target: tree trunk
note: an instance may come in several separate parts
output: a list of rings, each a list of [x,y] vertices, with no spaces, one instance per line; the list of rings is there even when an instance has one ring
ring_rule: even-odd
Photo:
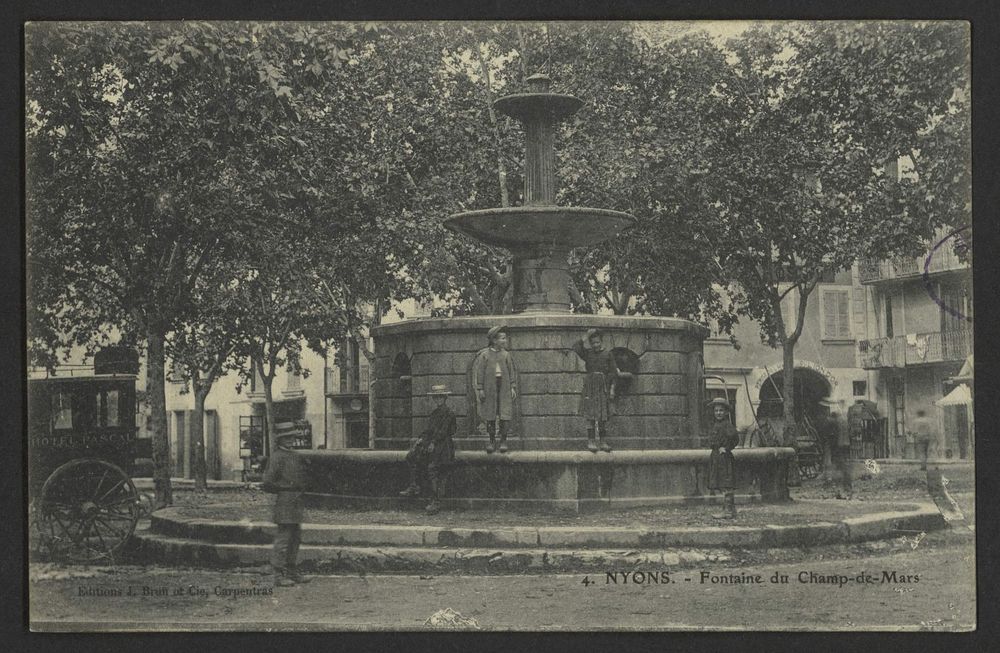
[[[204,425],[204,408],[207,397],[211,389],[211,382],[207,383],[196,382],[194,389],[194,410],[190,421],[191,447],[194,453],[193,470],[196,490],[207,491],[207,472]]]
[[[154,469],[154,506],[158,509],[172,504],[172,492],[170,474],[170,446],[167,425],[164,366],[165,362],[165,328],[159,325],[148,327],[147,334],[147,394],[151,412],[152,436],[152,454]]]
[[[481,72],[484,82],[487,109],[496,148],[498,179],[500,194],[501,207],[509,207],[506,169],[504,163],[502,151],[502,144],[496,115],[493,106],[493,99],[490,70],[482,52],[481,46],[477,43],[474,48],[477,54]]]
[[[788,427],[792,428],[791,435],[793,439],[797,433],[797,426],[795,418],[794,351],[796,342],[787,339],[782,343],[783,363],[783,414],[786,427],[784,437],[786,446],[792,443],[788,441],[789,435]]]
[[[274,376],[267,377],[262,375],[265,395],[265,423],[264,446],[264,456],[270,458],[272,439],[275,433],[275,426],[273,406],[273,397],[272,388]]]
[[[367,344],[367,340],[365,340],[365,355],[369,362],[368,411],[368,445],[371,450],[375,448],[376,425],[375,420],[376,382],[377,378],[376,374],[375,353],[368,351]],[[374,308],[374,313],[371,325],[368,330],[369,335],[372,332],[373,328],[381,324],[382,314],[382,300],[377,298]]]

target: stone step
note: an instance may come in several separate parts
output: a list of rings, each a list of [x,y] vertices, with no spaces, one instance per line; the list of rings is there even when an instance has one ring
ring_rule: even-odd
[[[448,572],[497,574],[531,572],[602,572],[619,570],[660,572],[671,569],[730,560],[730,554],[723,550],[675,549],[649,550],[581,550],[536,548],[364,547],[344,545],[305,545],[299,549],[299,568],[306,573]],[[268,565],[272,546],[265,544],[226,544],[156,535],[148,532],[137,532],[129,555],[139,561],[154,561],[158,564],[217,568]]]
[[[721,505],[722,497],[709,495],[695,496],[671,495],[662,497],[549,499],[543,501],[521,497],[447,497],[441,500],[442,509],[452,511],[477,510],[501,510],[521,513],[586,514],[639,507]],[[304,498],[308,508],[365,510],[420,511],[427,504],[427,499],[402,498],[395,492],[388,496],[339,493],[332,491],[328,493],[307,493]],[[735,499],[738,505],[762,502],[759,494],[736,494]],[[507,457],[508,455],[493,454],[494,457]]]
[[[587,451],[588,437],[584,436],[543,438],[508,437],[507,444],[509,451]],[[652,450],[676,450],[692,448],[693,442],[688,438],[667,436],[650,438],[636,437],[621,437],[609,436],[604,439],[614,449],[625,451]],[[461,436],[453,438],[457,451],[483,451],[490,440],[487,435],[482,436]],[[375,442],[376,448],[404,450],[408,448],[410,441],[379,438]]]
[[[483,527],[448,527],[431,525],[379,524],[303,524],[303,545],[363,547],[422,547],[527,549],[541,547],[549,550],[619,548],[650,550],[678,547],[715,548],[765,548],[789,546],[812,546],[853,542],[897,536],[902,532],[935,530],[946,526],[945,522],[934,504],[916,505],[906,511],[874,513],[835,522],[820,522],[798,525],[741,526],[738,522],[723,521],[717,526],[629,528],[596,526],[532,527],[498,525]],[[213,520],[184,517],[174,508],[155,512],[150,519],[149,533],[155,536],[229,545],[267,545],[272,541],[275,526],[265,522]]]

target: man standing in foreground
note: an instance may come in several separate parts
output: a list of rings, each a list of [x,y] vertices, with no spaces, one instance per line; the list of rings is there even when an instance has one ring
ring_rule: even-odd
[[[301,526],[303,519],[303,494],[307,485],[306,465],[300,454],[290,447],[294,433],[276,436],[277,449],[273,453],[268,462],[262,485],[264,491],[276,494],[273,517],[277,530],[274,540],[271,561],[273,572],[278,575],[276,586],[286,587],[310,581],[300,575],[297,569],[297,559],[301,538]]]

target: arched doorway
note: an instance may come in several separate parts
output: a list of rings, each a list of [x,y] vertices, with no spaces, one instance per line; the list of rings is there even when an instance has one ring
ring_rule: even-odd
[[[818,425],[826,410],[820,403],[821,400],[830,396],[832,389],[829,381],[817,371],[803,367],[796,367],[794,373],[794,405],[795,419],[798,424]],[[782,419],[784,410],[782,398],[784,391],[783,371],[778,371],[765,378],[760,388],[758,414],[758,419]]]

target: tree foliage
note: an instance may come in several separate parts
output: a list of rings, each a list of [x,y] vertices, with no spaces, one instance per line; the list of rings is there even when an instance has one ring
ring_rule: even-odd
[[[854,259],[914,252],[940,223],[968,224],[969,185],[967,33],[953,23],[763,24],[723,40],[701,29],[639,26],[631,23],[461,24],[188,23],[32,24],[26,32],[29,348],[35,362],[53,366],[70,345],[95,347],[113,336],[148,347],[160,501],[169,501],[162,363],[165,345],[201,379],[230,350],[222,366],[245,365],[244,356],[296,370],[302,342],[319,350],[378,320],[392,302],[411,297],[443,303],[442,314],[498,313],[510,310],[509,254],[452,234],[441,223],[454,212],[523,203],[523,142],[515,121],[494,114],[492,100],[523,89],[523,78],[540,70],[552,76],[554,91],[579,95],[587,104],[557,131],[558,203],[627,211],[638,222],[618,238],[572,257],[576,310],[684,316],[729,331],[740,315],[757,321],[767,342],[785,347],[787,369],[810,293],[821,273],[849,266]],[[784,324],[779,301],[789,291],[800,295],[798,323]],[[884,172],[900,156],[914,169],[899,181]]]
[[[865,22],[846,25],[817,23],[753,27],[725,44],[733,66],[718,88],[726,108],[716,126],[722,138],[705,142],[702,157],[714,172],[709,198],[713,213],[707,225],[710,245],[730,279],[729,295],[737,311],[759,323],[763,340],[784,349],[785,415],[792,420],[793,349],[803,330],[806,305],[822,274],[848,268],[860,257],[883,258],[920,251],[939,225],[968,220],[968,42],[963,27],[950,23],[914,24]],[[781,301],[789,293],[797,294],[798,313],[789,324],[782,318]],[[898,178],[892,173],[902,156],[915,163],[915,174]]]

